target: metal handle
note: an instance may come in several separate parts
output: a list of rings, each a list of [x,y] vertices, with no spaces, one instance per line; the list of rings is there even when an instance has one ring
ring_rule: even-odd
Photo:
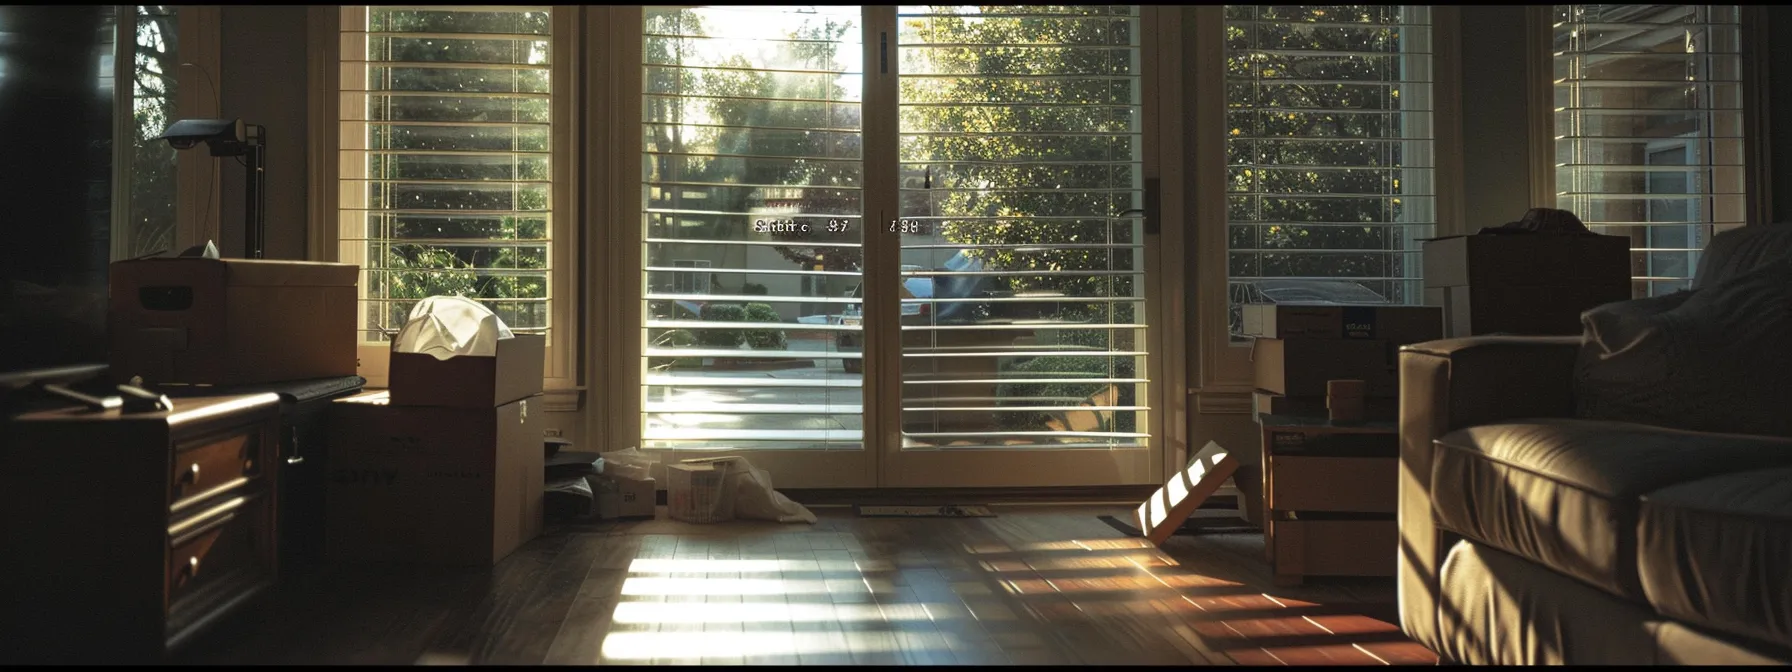
[[[306,459],[300,453],[299,449],[300,445],[298,432],[296,427],[289,427],[290,437],[290,441],[292,448],[292,454],[286,458],[286,463],[290,465],[302,464]]]
[[[189,559],[186,574],[189,579],[196,578],[200,565],[200,559],[196,556],[191,556]]]
[[[191,464],[185,479],[190,484],[196,484],[200,481],[201,469],[199,463],[195,463]]]

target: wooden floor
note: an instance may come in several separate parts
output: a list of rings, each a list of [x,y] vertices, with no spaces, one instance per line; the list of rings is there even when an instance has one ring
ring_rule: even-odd
[[[817,508],[818,525],[737,522],[697,526],[665,520],[598,526],[556,526],[492,569],[390,567],[327,571],[293,578],[259,610],[195,643],[177,662],[204,664],[1332,664],[1434,664],[1437,658],[1397,633],[1392,579],[1321,579],[1295,588],[1272,588],[1260,534],[1176,536],[1161,551],[1115,530],[1096,516],[1128,514],[1123,506],[996,506],[993,519],[857,518],[849,508]]]

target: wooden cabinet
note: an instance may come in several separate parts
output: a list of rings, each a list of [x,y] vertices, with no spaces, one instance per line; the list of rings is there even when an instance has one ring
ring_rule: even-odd
[[[1263,438],[1262,463],[1265,504],[1265,552],[1279,586],[1295,584],[1312,575],[1393,576],[1398,549],[1396,520],[1398,469],[1398,432],[1393,423],[1377,422],[1333,425],[1325,419],[1260,414]]]
[[[28,413],[6,422],[4,447],[0,452],[0,537],[8,548],[0,581],[0,663],[155,663],[271,586],[277,577],[276,520],[279,396],[270,394],[177,399],[173,411],[141,413],[68,409]]]

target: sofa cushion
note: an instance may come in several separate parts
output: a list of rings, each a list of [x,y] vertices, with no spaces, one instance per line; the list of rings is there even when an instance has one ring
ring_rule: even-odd
[[[1750,637],[1783,646],[1792,646],[1792,469],[1773,469],[1730,474],[1679,484],[1644,495],[1639,513],[1637,570],[1649,603],[1664,615],[1723,632]]]
[[[1641,495],[1667,486],[1721,474],[1768,467],[1792,466],[1792,439],[1699,433],[1615,422],[1566,419],[1546,419],[1477,426],[1449,433],[1436,441],[1430,482],[1438,526],[1528,559],[1612,593],[1641,603],[1647,601],[1636,573],[1637,511]]]

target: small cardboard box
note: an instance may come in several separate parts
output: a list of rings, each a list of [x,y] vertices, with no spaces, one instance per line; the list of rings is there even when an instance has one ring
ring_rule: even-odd
[[[1243,307],[1243,333],[1250,336],[1284,339],[1385,339],[1403,345],[1440,339],[1443,332],[1442,310],[1437,306],[1373,305],[1351,306],[1328,305],[1248,304]]]
[[[598,506],[600,519],[654,518],[656,514],[656,498],[655,481],[651,479],[641,480],[600,475],[595,475],[591,478],[606,481],[599,492]]]
[[[184,258],[153,258],[112,263],[109,276],[110,372],[119,381],[140,375],[147,383],[172,384],[237,385],[356,375],[357,360],[356,315],[358,267],[352,264],[267,260]]]
[[[332,402],[330,421],[327,498],[327,555],[332,562],[385,561],[490,566],[541,532],[545,478],[540,409],[536,400],[528,398],[478,412],[446,407],[391,406],[386,392],[372,392]]]
[[[1396,343],[1382,339],[1365,340],[1351,339],[1327,340],[1256,338],[1252,353],[1257,388],[1269,393],[1291,397],[1325,397],[1327,381],[1342,379],[1364,380],[1368,398],[1398,398]]]
[[[542,392],[546,337],[538,335],[517,334],[513,338],[498,340],[494,356],[458,356],[440,360],[429,354],[391,352],[388,383],[392,405],[490,409]]]

